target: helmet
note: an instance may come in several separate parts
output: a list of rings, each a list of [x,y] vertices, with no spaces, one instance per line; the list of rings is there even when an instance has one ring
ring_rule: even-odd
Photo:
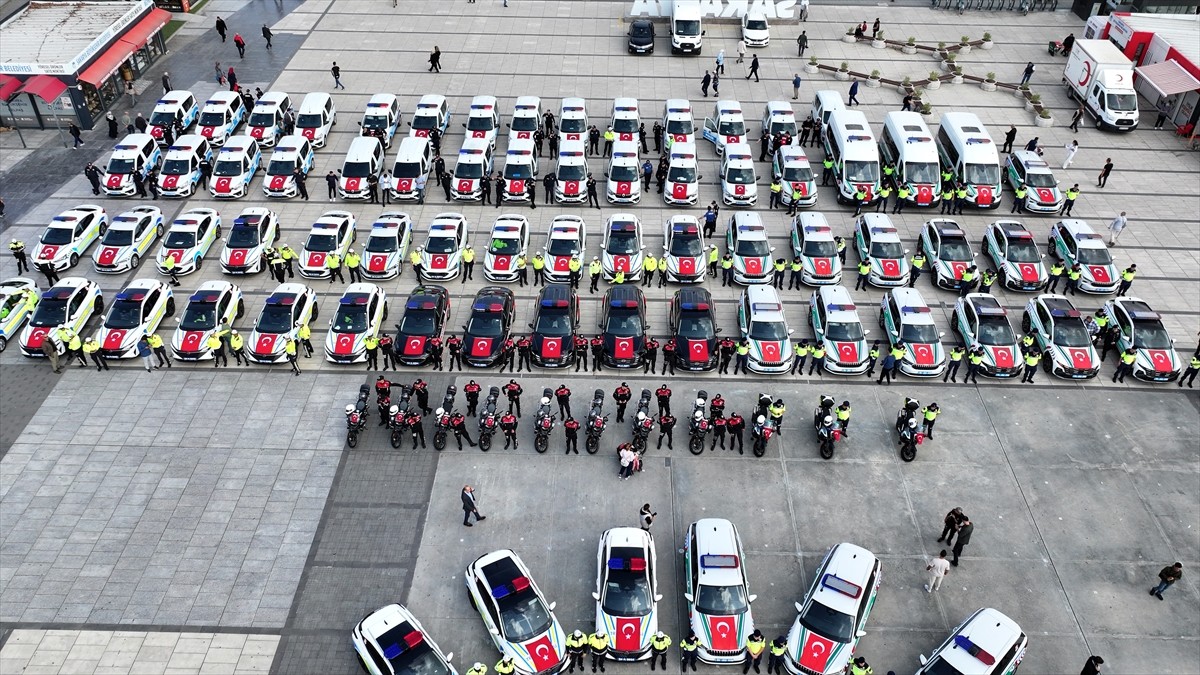
[[[697,410],[694,414],[694,418],[697,419],[703,419],[704,416],[702,411]]]
[[[764,424],[766,420],[765,416],[760,415],[756,417],[756,422],[759,424]]]
[[[640,411],[637,414],[637,419],[640,421],[646,419],[646,415],[644,412]]]
[[[399,405],[391,405],[389,409],[389,413],[394,416],[394,415],[398,413],[399,409]]]
[[[230,332],[234,335],[237,335],[238,333],[239,332],[235,329],[234,329]]]
[[[911,428],[916,428],[918,422],[914,419],[910,419],[908,422],[908,426]]]
[[[473,665],[473,669],[482,669],[486,666],[483,664],[479,662],[475,662]]]
[[[436,409],[435,414],[439,416],[443,415],[445,413],[444,408],[438,407],[440,408]]]
[[[550,402],[550,398],[546,397],[542,397],[540,400],[540,404],[543,405],[548,405]]]
[[[582,637],[583,635],[582,631],[578,630],[575,630],[573,634],[574,637],[579,638],[577,637]]]
[[[605,637],[607,633],[603,630],[598,630],[595,634],[599,637]]]
[[[823,424],[827,425],[832,424],[833,420],[832,416],[825,416],[823,420]]]
[[[666,636],[665,635],[661,630],[656,632],[655,637],[660,638],[660,639]]]
[[[418,246],[417,249],[418,252],[423,252],[423,246]]]
[[[700,406],[701,406],[705,405],[706,401],[704,398],[699,398],[695,399],[695,405]]]
[[[345,413],[349,414],[354,412],[355,410],[355,406],[351,404],[352,405],[347,405],[345,408]]]

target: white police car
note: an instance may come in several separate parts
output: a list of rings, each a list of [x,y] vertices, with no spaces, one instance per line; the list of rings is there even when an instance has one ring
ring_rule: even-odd
[[[26,357],[44,358],[42,346],[48,334],[63,326],[81,336],[87,322],[93,315],[103,311],[104,304],[101,290],[96,283],[81,277],[66,277],[61,279],[52,287],[42,294],[27,325],[22,329],[19,340],[20,351]],[[64,353],[66,345],[58,344],[58,354]]]
[[[204,281],[189,298],[170,342],[175,358],[186,361],[210,360],[213,355],[206,342],[222,326],[231,327],[244,313],[245,308],[242,290],[237,286],[225,280]]]
[[[986,293],[970,293],[956,301],[952,322],[964,345],[973,349],[977,347],[984,349],[981,371],[984,375],[1001,378],[1017,376],[1022,370],[1023,364],[1022,353],[1016,336],[1007,317],[1007,312],[994,296]]]
[[[586,104],[584,98],[574,97],[567,97],[562,100],[558,124],[558,129],[561,144],[565,146],[567,143],[576,141],[587,142],[587,121]]]
[[[791,335],[793,330],[788,327],[782,302],[775,288],[766,284],[753,284],[744,289],[738,308],[738,321],[740,336],[749,342],[748,366],[752,372],[770,374],[786,373],[791,365],[792,353]]]
[[[818,192],[812,168],[804,150],[800,146],[788,145],[779,148],[774,155],[772,167],[774,177],[780,180],[782,189],[780,197],[782,204],[790,206],[793,200],[793,193],[798,190],[800,194],[797,206],[804,208],[814,206],[818,198]]]
[[[198,134],[188,134],[179,137],[167,151],[160,171],[157,177],[157,186],[163,197],[187,197],[193,195],[203,176],[200,165],[203,160],[213,161],[214,153],[209,141]]]
[[[248,194],[251,181],[261,167],[261,153],[256,139],[242,135],[229,138],[218,153],[209,187],[210,194],[217,199],[238,199]]]
[[[368,199],[371,194],[371,177],[378,179],[384,170],[385,154],[379,139],[371,136],[361,136],[353,139],[344,159],[337,181],[337,191],[339,196],[345,199]]]
[[[341,297],[334,316],[331,320],[325,343],[325,359],[333,363],[361,363],[367,360],[365,340],[369,335],[378,338],[388,312],[385,293],[372,283],[351,283]]]
[[[530,198],[530,183],[537,178],[538,170],[538,161],[534,141],[524,139],[511,139],[508,144],[503,174],[502,197],[503,201],[514,201],[527,202]]]
[[[596,602],[595,630],[604,632],[610,639],[609,658],[619,661],[637,661],[646,659],[651,653],[651,639],[658,630],[657,602],[662,599],[657,584],[654,541],[649,532],[639,528],[620,527],[607,530],[601,535],[597,553],[597,580],[593,598]]]
[[[165,142],[165,130],[171,127],[173,135],[175,122],[178,121],[184,130],[191,127],[196,121],[199,111],[195,97],[189,90],[173,90],[164,94],[156,102],[148,122],[147,133],[160,142]]]
[[[451,195],[454,200],[477,200],[482,198],[482,178],[492,173],[492,147],[485,138],[466,138],[459,152],[458,160],[451,178]]]
[[[963,675],[1014,675],[1026,654],[1028,638],[1017,623],[997,610],[990,608],[982,608],[971,615],[928,657],[920,656],[921,667],[915,675],[937,675],[945,673],[959,673]]]
[[[1000,284],[1008,289],[1027,292],[1035,291],[1046,285],[1048,279],[1047,272],[1042,260],[1044,256],[1037,248],[1033,234],[1018,221],[1001,220],[991,224],[986,228],[982,248],[989,257],[998,274]]]
[[[516,258],[527,251],[530,225],[525,216],[517,214],[503,214],[494,221],[484,257],[483,273],[486,280],[498,282],[515,281],[518,277]]]
[[[905,256],[909,252],[904,247],[897,230],[885,213],[863,213],[855,220],[855,244],[859,260],[869,262],[870,266],[868,281],[871,285],[878,287],[891,287],[902,286],[907,282],[909,274],[909,264]]]
[[[932,311],[919,292],[913,288],[902,287],[890,289],[881,298],[880,322],[889,349],[903,345],[905,352],[899,363],[901,373],[916,377],[935,377],[941,375],[947,366],[945,353],[940,340],[944,333],[938,331],[932,317]]]
[[[390,148],[392,141],[401,122],[401,115],[398,99],[393,93],[379,93],[372,96],[366,106],[362,119],[359,123],[361,136],[369,136],[379,138],[384,148]]]
[[[713,115],[704,119],[703,138],[713,143],[715,151],[719,155],[723,154],[728,146],[746,142],[747,129],[740,102],[733,100],[720,100],[715,103]]]
[[[428,138],[431,131],[436,130],[444,136],[448,128],[450,116],[445,96],[434,94],[427,94],[422,96],[417,105],[409,124],[410,128],[409,137]]]
[[[278,140],[283,136],[285,115],[292,105],[288,93],[277,91],[268,91],[258,98],[249,114],[246,133],[257,141],[264,148],[275,146]]]
[[[557,161],[556,176],[554,191],[554,200],[559,203],[581,203],[587,201],[587,192],[586,183],[589,172],[587,162],[584,141],[569,141],[561,144]]]
[[[175,311],[173,293],[168,285],[156,279],[135,279],[116,295],[95,337],[100,346],[100,353],[108,358],[131,358],[137,356],[137,345],[141,337],[155,332],[165,318],[172,316]]]
[[[621,203],[634,204],[640,201],[642,189],[641,171],[638,159],[638,148],[636,143],[628,141],[617,141],[614,145],[608,171],[605,175],[607,179],[606,190],[606,198],[611,203]]]
[[[307,324],[316,319],[318,315],[317,298],[313,289],[300,283],[285,283],[276,287],[267,299],[246,342],[246,354],[249,360],[263,364],[281,363],[287,360],[286,347],[288,339],[295,339],[300,326]]]
[[[722,201],[725,205],[750,207],[757,203],[757,179],[750,147],[743,142],[727,146],[721,164]]]
[[[94,269],[101,273],[117,273],[136,268],[147,255],[155,240],[164,233],[162,210],[154,206],[140,205],[115,217],[104,234],[99,247],[92,255]]]
[[[1151,382],[1170,382],[1179,377],[1183,365],[1175,351],[1174,342],[1163,325],[1161,315],[1152,309],[1148,303],[1137,297],[1118,297],[1106,302],[1103,309],[1110,322],[1117,330],[1117,349],[1120,354],[1131,348],[1135,350],[1136,355],[1132,373],[1136,379]]]
[[[53,217],[30,253],[35,264],[44,263],[59,271],[75,266],[91,245],[107,230],[108,220],[105,210],[98,205],[82,204]]]
[[[1077,286],[1080,291],[1099,294],[1114,293],[1119,283],[1119,276],[1110,252],[1101,235],[1097,234],[1085,221],[1074,219],[1067,219],[1055,223],[1050,230],[1048,245],[1049,251],[1069,268],[1076,264],[1080,264],[1082,275]]]
[[[570,264],[573,259],[579,261],[581,274],[583,255],[586,250],[586,225],[582,218],[572,215],[560,215],[553,219],[548,230],[546,244],[543,249],[546,259],[544,274],[550,282],[568,282],[570,277]]]
[[[708,252],[698,220],[694,216],[676,215],[666,221],[664,227],[664,256],[666,260],[666,270],[667,280],[679,283],[701,283],[706,273],[706,256]]]
[[[1045,371],[1063,379],[1090,379],[1098,374],[1100,366],[1099,358],[1081,314],[1066,296],[1054,294],[1042,294],[1028,300],[1022,318],[1022,330],[1026,333],[1032,332],[1037,346],[1042,353],[1042,364]]]
[[[690,101],[683,99],[668,99],[664,105],[664,112],[662,124],[664,128],[664,142],[671,141],[666,147],[670,148],[677,143],[694,144],[696,140],[695,135],[695,124]]]
[[[637,99],[633,98],[621,97],[614,100],[613,111],[609,126],[612,128],[618,142],[631,142],[635,144],[640,143],[640,118]]]
[[[247,113],[241,97],[237,93],[229,91],[217,91],[203,103],[198,120],[198,131],[200,135],[208,139],[215,146],[223,146],[228,138],[233,134],[242,123]]]
[[[324,213],[314,222],[304,245],[299,253],[299,274],[306,278],[328,278],[332,275],[327,267],[327,256],[334,252],[343,259],[356,237],[356,218],[351,212],[334,210]]]
[[[268,161],[262,185],[264,195],[271,198],[290,198],[300,194],[294,173],[297,169],[306,176],[314,166],[314,153],[311,142],[302,136],[290,135],[279,139]]]
[[[463,126],[466,130],[466,138],[474,140],[479,139],[485,140],[491,149],[495,148],[500,122],[496,96],[480,95],[472,98],[467,119]]]
[[[617,213],[610,216],[606,222],[601,249],[602,253],[601,257],[602,273],[605,280],[611,281],[618,271],[623,273],[626,281],[633,281],[641,278],[644,268],[645,256],[641,221],[634,213]]]
[[[367,615],[352,629],[351,640],[361,665],[369,675],[457,675],[457,671],[450,665],[454,652],[444,653],[410,612],[400,604],[389,604]]]
[[[101,188],[107,196],[121,197],[134,195],[137,191],[134,176],[139,176],[143,179],[158,165],[162,156],[161,150],[156,140],[148,134],[135,133],[128,135],[115,145],[101,180]]]
[[[233,221],[229,236],[224,242],[220,258],[223,272],[227,274],[247,274],[261,272],[267,265],[265,250],[273,246],[279,236],[279,220],[277,215],[269,209],[260,207],[251,207],[243,210]]]
[[[783,133],[794,139],[797,137],[797,125],[794,111],[787,101],[776,100],[765,103],[761,125],[773,138]]]
[[[1044,159],[1035,152],[1027,150],[1016,150],[1008,155],[1005,165],[1005,175],[1011,187],[1014,191],[1024,184],[1028,190],[1023,203],[1024,209],[1032,213],[1055,214],[1061,209],[1065,198],[1058,186],[1059,182]]]
[[[407,255],[412,235],[412,222],[407,213],[394,211],[385,211],[378,216],[372,225],[363,248],[360,272],[365,279],[384,280],[400,277],[404,260]]]
[[[717,518],[705,518],[692,523],[688,528],[683,548],[685,560],[684,596],[688,607],[688,627],[699,639],[697,658],[705,663],[720,664],[742,663],[745,659],[746,639],[754,632],[754,622],[750,605],[757,597],[750,594],[745,570],[743,549],[736,527],[728,520]]]
[[[336,124],[336,118],[337,112],[331,96],[325,92],[309,92],[302,101],[295,121],[295,133],[309,140],[315,148],[325,147],[332,129]]]
[[[221,237],[221,218],[217,211],[207,208],[193,208],[177,216],[168,229],[156,256],[156,263],[160,273],[168,274],[164,264],[168,257],[174,260],[176,275],[190,274],[200,269],[204,258],[215,241]]]
[[[936,287],[957,290],[962,286],[961,280],[963,272],[973,264],[975,255],[971,248],[964,231],[958,223],[948,219],[936,218],[928,221],[922,226],[919,236],[919,245],[928,261],[927,265],[932,272],[932,280]]]
[[[669,156],[667,174],[664,190],[664,199],[667,204],[679,204],[692,205],[697,203],[699,180],[703,177],[698,174],[696,148],[694,143],[678,142],[672,145]]]
[[[27,304],[27,294],[32,294],[35,301],[41,297],[36,282],[30,279],[22,277],[14,277],[0,282],[0,354],[6,349],[7,343],[11,338],[17,335],[22,326],[32,315],[33,311]]]
[[[794,217],[791,226],[791,239],[793,255],[802,258],[802,267],[801,280],[806,284],[816,286],[840,283],[843,269],[832,230],[823,214],[819,212],[804,212]]]
[[[860,640],[866,634],[865,625],[876,600],[881,580],[881,562],[869,551],[851,543],[841,543],[833,547],[819,566],[803,602],[795,603],[798,615],[788,634],[786,668],[792,673],[831,675],[845,672]]]
[[[809,323],[813,329],[816,342],[824,346],[826,353],[824,367],[829,373],[855,375],[865,373],[868,367],[868,347],[865,338],[871,331],[864,328],[850,293],[843,285],[817,287],[809,299]]]
[[[458,277],[461,271],[461,256],[468,239],[468,225],[464,215],[459,213],[442,213],[435,216],[428,227],[425,245],[417,250],[421,251],[422,277],[432,280],[450,280]]]
[[[752,212],[739,212],[733,214],[728,221],[725,240],[725,249],[732,257],[732,271],[734,281],[741,284],[757,284],[770,282],[773,272],[771,253],[775,250],[769,243],[766,227],[758,213]]]
[[[479,613],[493,643],[503,658],[512,658],[516,673],[527,675],[561,672],[566,663],[565,633],[553,613],[555,603],[548,603],[531,577],[529,570],[515,552],[506,549],[484,554],[467,567],[464,576],[471,604]]]
[[[511,121],[508,125],[510,130],[509,135],[510,145],[513,140],[533,140],[535,132],[542,127],[542,112],[540,98],[535,96],[519,96],[515,103]]]

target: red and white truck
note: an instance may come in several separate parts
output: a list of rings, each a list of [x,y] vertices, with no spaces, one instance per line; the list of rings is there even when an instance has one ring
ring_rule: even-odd
[[[1097,129],[1109,128],[1121,131],[1131,131],[1137,127],[1139,120],[1137,95],[1133,87],[1133,64],[1116,45],[1107,40],[1076,40],[1068,57],[1063,79],[1067,83],[1070,95],[1081,102],[1086,110],[1094,118]]]

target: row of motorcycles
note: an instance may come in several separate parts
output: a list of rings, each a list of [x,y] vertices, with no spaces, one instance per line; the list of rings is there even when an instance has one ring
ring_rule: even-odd
[[[903,405],[896,415],[895,428],[899,438],[900,456],[903,461],[910,462],[916,458],[917,446],[924,442],[925,436],[921,429],[918,419],[918,412],[921,408],[920,402],[907,396]],[[813,416],[813,425],[818,439],[820,456],[824,459],[831,459],[834,455],[835,444],[845,437],[841,429],[835,422],[835,400],[830,396],[822,395]]]

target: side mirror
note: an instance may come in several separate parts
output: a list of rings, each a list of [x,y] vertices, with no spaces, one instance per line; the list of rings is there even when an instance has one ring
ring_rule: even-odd
[[[758,595],[752,594],[751,594],[748,599],[749,602],[752,603],[756,600],[757,596]]]
[[[659,594],[658,594],[654,596],[655,602],[660,601],[663,599],[663,595]]]
[[[462,325],[462,329],[465,331],[467,328],[467,326],[466,325]]]
[[[552,611],[554,610],[556,606],[556,602],[552,602],[549,606],[549,610]]]
[[[466,128],[466,124],[464,122],[462,125],[463,128]]]
[[[718,328],[717,327],[716,332],[719,333],[723,332],[723,328]]]
[[[702,36],[706,35],[706,31],[702,30],[701,35]]]
[[[358,125],[361,129],[362,125],[362,122],[360,122],[362,121],[358,122]]]
[[[861,630],[856,633],[856,637],[861,638],[867,635],[867,631]]]
[[[608,178],[609,177],[609,173],[607,172],[605,172],[603,173],[604,177]]]
[[[790,335],[794,333],[795,331],[795,329],[788,329],[787,334]]]
[[[446,654],[445,655],[444,659],[448,662],[452,660],[454,655],[454,652],[450,652]]]
[[[928,660],[926,656],[922,654],[922,655],[919,656],[920,663],[923,665],[927,664]]]
[[[592,596],[594,600],[599,601],[600,599],[600,595],[598,592],[594,592],[593,591]]]
[[[489,626],[488,629],[489,633],[493,635],[499,635],[499,631],[494,627]]]
[[[909,249],[904,249],[904,252],[906,255],[910,253]]]
[[[697,178],[697,180],[701,180],[703,179],[703,175],[699,175]]]
[[[175,319],[176,323],[181,323],[181,317],[176,317]]]
[[[945,336],[945,332],[939,332],[939,337],[943,337]]]
[[[773,252],[777,249],[773,246],[769,248],[770,253],[771,252]]]
[[[646,245],[641,245],[640,248],[640,250],[645,250],[647,248]]]
[[[511,123],[506,123],[505,126],[511,129]]]
[[[1040,257],[1042,258],[1046,258],[1048,254],[1042,253]]]
[[[688,593],[684,593],[684,597],[687,602],[693,602],[693,596],[689,591]]]
[[[532,329],[533,328],[533,324],[531,323],[527,323],[528,327]]]
[[[802,613],[803,611],[803,606],[800,602],[796,602],[795,601],[794,606],[797,611],[798,612]]]
[[[871,330],[869,329],[865,329],[863,332],[864,336],[869,335],[871,332]]]
[[[331,319],[329,319],[328,324],[331,328],[333,323],[332,317]]]
[[[899,331],[894,330],[890,331],[892,336],[894,337],[898,337],[899,333],[897,332]]]

